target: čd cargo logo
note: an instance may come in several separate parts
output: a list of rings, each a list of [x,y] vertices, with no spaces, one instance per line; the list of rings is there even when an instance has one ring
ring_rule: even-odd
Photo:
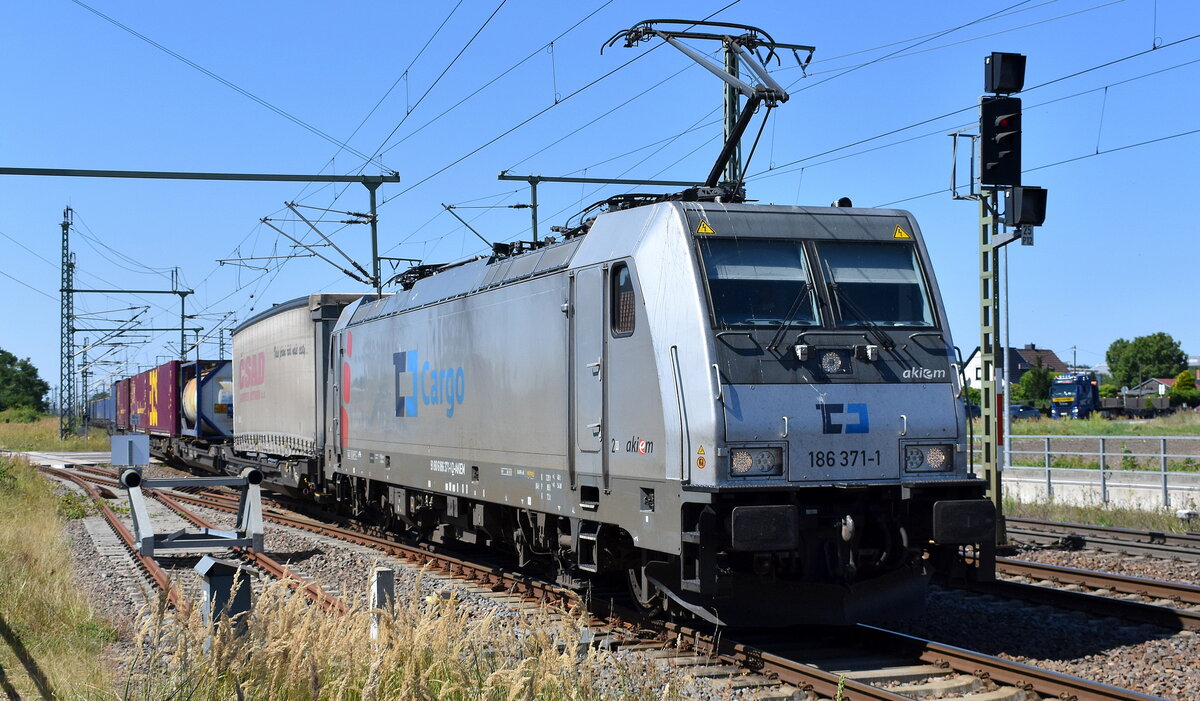
[[[462,367],[450,368],[434,368],[428,360],[420,364],[418,351],[411,350],[393,353],[395,397],[395,416],[400,417],[416,417],[421,405],[436,407],[444,406],[447,418],[453,418],[456,406],[461,405],[465,398],[465,374]]]
[[[822,434],[852,434],[869,433],[869,421],[867,404],[861,403],[852,403],[850,404],[821,404],[815,405],[822,413]]]

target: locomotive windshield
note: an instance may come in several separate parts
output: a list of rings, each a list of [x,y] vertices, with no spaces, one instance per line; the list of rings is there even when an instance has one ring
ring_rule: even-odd
[[[785,240],[723,238],[699,238],[716,321],[719,326],[776,326],[788,322],[796,326],[815,325],[817,321],[816,301],[801,242]]]
[[[817,242],[817,250],[829,289],[837,326],[868,326],[872,325],[934,327],[932,311],[914,246],[901,244],[826,242]]]

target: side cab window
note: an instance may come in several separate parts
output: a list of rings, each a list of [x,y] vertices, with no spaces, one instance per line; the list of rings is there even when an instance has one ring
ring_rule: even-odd
[[[627,264],[621,263],[613,267],[610,274],[610,324],[612,334],[617,337],[629,336],[633,334],[635,323],[635,293],[632,275]]]

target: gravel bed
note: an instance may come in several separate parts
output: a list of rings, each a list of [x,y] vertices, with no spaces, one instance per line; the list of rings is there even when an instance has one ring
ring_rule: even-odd
[[[936,588],[931,591],[925,614],[917,619],[884,623],[882,627],[1170,699],[1200,700],[1200,635],[1168,632],[1151,626],[1129,625],[1119,621],[1090,619],[1082,614]],[[394,569],[397,596],[450,596],[482,613],[492,611],[501,616],[522,616],[521,608],[480,592],[468,583],[433,573],[421,573],[413,565],[379,552],[299,530],[268,524],[265,541],[266,553],[350,604],[365,604],[370,570],[377,565]],[[141,575],[105,571],[81,522],[73,522],[69,528],[79,580],[98,613],[113,621],[125,641],[135,622],[135,612],[141,603],[129,600],[126,578]],[[1018,557],[1068,566],[1200,584],[1200,572],[1187,563],[1106,554],[1097,552],[1026,549]],[[695,680],[661,660],[640,653],[623,651],[616,653],[629,666],[673,680],[672,692],[691,699],[737,698],[755,693],[753,689],[730,691],[719,681]],[[224,512],[196,509],[220,527],[232,527],[233,516]],[[174,555],[178,568],[183,570],[188,558]],[[146,476],[167,476],[153,467]],[[113,652],[125,652],[120,642]]]
[[[413,564],[374,550],[297,529],[267,524],[264,542],[265,553],[353,606],[367,604],[370,572],[376,566],[391,567],[395,573],[395,590],[397,598],[411,596],[451,598],[481,615],[489,613],[502,617],[526,616],[519,603],[486,594],[468,582],[433,572],[423,572]],[[132,638],[147,604],[143,573],[130,562],[128,568],[116,568],[98,551],[84,519],[67,524],[77,582],[98,615],[108,620],[120,634],[120,639],[110,650],[114,680],[125,679],[124,661],[133,651]],[[661,679],[661,685],[670,684],[670,697],[704,701],[743,697],[755,690],[728,690],[720,680],[698,679],[686,675],[686,668],[678,669],[666,662],[641,652],[619,650],[614,654],[627,674],[632,671],[637,679]],[[201,555],[177,553],[156,558],[191,598],[197,595],[200,580],[191,569]],[[220,528],[232,528],[236,517],[223,511],[187,507]],[[622,681],[614,670],[606,685],[613,690],[613,698],[621,698]],[[152,466],[145,471],[147,477],[179,476],[169,469]],[[208,553],[216,557],[238,559],[231,551]],[[256,588],[267,582],[265,575],[256,581]],[[118,498],[111,505],[125,505],[125,499]]]
[[[1043,563],[1145,578],[1172,581],[1200,586],[1200,568],[1193,562],[1103,552],[1091,549],[1071,550],[1033,546],[1021,546],[1014,558]]]
[[[1085,614],[933,587],[923,616],[910,620],[883,622],[881,627],[1112,685],[1179,701],[1193,701],[1200,698],[1200,636],[1189,632],[1174,633],[1148,625],[1132,625],[1113,619],[1094,619]]]

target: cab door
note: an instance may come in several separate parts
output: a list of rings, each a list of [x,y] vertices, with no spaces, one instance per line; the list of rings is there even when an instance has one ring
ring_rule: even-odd
[[[569,425],[570,479],[572,488],[582,485],[591,488],[598,487],[603,471],[603,448],[606,431],[604,424],[605,341],[604,330],[604,268],[598,266],[579,270],[570,277],[569,309],[570,329]],[[595,489],[587,489],[593,495]]]

